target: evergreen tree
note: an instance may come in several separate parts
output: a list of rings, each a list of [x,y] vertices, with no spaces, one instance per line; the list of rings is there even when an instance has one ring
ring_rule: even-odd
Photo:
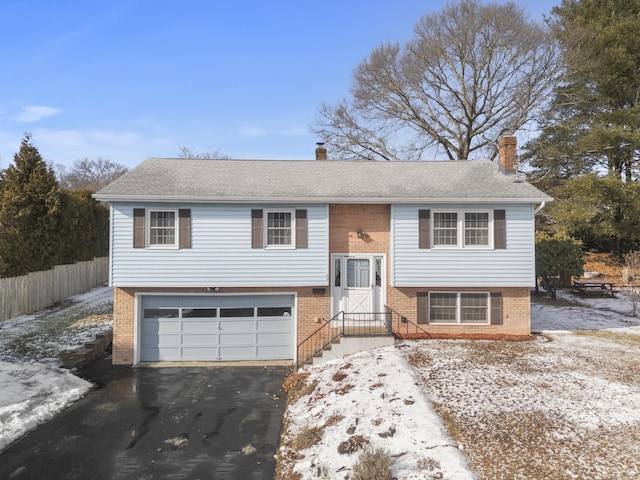
[[[91,196],[93,192],[89,189],[77,190],[71,190],[61,189],[61,210],[63,214],[60,219],[57,235],[63,239],[59,255],[59,263],[72,263],[76,261],[86,261],[98,256],[104,256],[108,254],[109,208],[97,201]]]
[[[0,277],[24,275],[28,272],[49,269],[57,263],[60,250],[60,240],[56,231],[60,216],[60,197],[57,180],[51,168],[47,166],[36,147],[31,144],[31,134],[26,134],[21,144],[19,152],[14,156],[14,164],[5,169],[1,174],[0,205]]]
[[[568,232],[572,237],[580,240],[589,249],[604,251],[608,250],[613,257],[621,258],[624,253],[637,249],[640,242],[640,184],[633,182],[627,183],[613,175],[601,176],[591,174],[568,180],[555,190],[555,200],[545,208],[545,214],[553,218],[554,226],[548,230]]]
[[[640,2],[625,0],[563,0],[561,5],[552,10],[551,24],[564,53],[565,71],[563,80],[555,90],[553,102],[545,117],[541,119],[542,135],[528,146],[527,157],[532,165],[538,169],[538,175],[547,177],[541,184],[553,187],[561,180],[581,175],[587,171],[611,174],[628,182],[637,179],[636,164],[640,157]]]
[[[564,276],[574,276],[578,277],[583,274],[584,258],[581,243],[564,233],[559,233],[552,235],[543,232],[536,235],[536,276],[541,278],[544,287],[552,298],[556,300],[556,288],[561,285]]]

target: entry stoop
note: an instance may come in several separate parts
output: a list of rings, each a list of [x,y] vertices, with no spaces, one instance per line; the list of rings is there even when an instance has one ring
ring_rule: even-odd
[[[393,335],[382,335],[361,337],[353,336],[342,336],[312,359],[312,365],[317,365],[333,359],[340,358],[346,355],[388,346],[392,346],[396,343]]]

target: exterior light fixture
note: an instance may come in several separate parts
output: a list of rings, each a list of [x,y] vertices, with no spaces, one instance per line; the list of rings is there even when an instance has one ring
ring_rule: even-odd
[[[363,234],[362,229],[358,229],[357,234],[357,238],[362,238]]]

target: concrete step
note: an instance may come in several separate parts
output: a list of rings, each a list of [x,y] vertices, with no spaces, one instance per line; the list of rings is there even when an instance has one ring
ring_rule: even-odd
[[[395,341],[394,337],[387,333],[386,335],[368,336],[364,337],[348,336],[341,336],[339,342],[335,342],[325,349],[317,356],[313,358],[312,364],[317,365],[333,359],[340,358],[346,355],[368,350],[394,345]]]

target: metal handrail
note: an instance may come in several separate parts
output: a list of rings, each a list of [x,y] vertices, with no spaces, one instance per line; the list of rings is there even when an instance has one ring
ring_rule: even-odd
[[[385,306],[390,316],[390,330],[396,338],[400,339],[407,338],[433,338],[432,334],[424,329],[418,324],[408,319],[407,317],[403,316],[386,305]],[[410,327],[414,331],[411,335],[409,331]],[[394,322],[393,318],[395,315],[396,321]]]
[[[297,349],[297,368],[299,368],[338,339],[339,337],[358,336],[375,336],[392,334],[392,314],[389,310],[385,312],[359,313],[348,313],[341,311],[298,344]]]
[[[332,323],[345,313],[341,311],[298,344],[297,349],[297,362],[296,367],[299,368],[324,349],[343,334],[338,330],[333,336],[331,330],[335,329]]]

